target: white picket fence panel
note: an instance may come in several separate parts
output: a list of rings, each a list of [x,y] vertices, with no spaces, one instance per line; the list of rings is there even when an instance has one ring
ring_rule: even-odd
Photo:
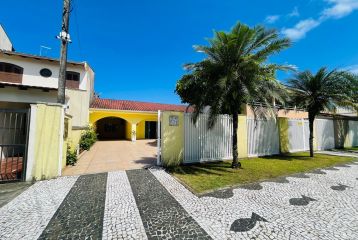
[[[268,155],[279,154],[280,150],[279,149],[279,133],[277,123],[274,119],[271,120],[247,119],[248,144],[248,157],[257,156],[263,156]]]
[[[288,133],[289,147],[289,151],[292,152],[304,151],[309,150],[309,124],[308,120],[300,119],[289,119],[288,122]]]
[[[332,149],[335,147],[334,128],[334,124],[333,120],[329,119],[316,119],[314,123],[315,128],[316,132],[315,133],[315,137],[317,140],[317,146],[318,150],[323,150]]]
[[[352,146],[358,146],[358,121],[349,121],[348,125],[349,129],[348,135]]]
[[[213,160],[223,160],[232,158],[232,131],[233,127],[232,122],[232,118],[227,115],[218,115],[216,123],[212,129],[208,130],[208,126],[207,124],[209,116],[205,114],[201,114],[198,119],[196,124],[193,123],[191,113],[186,113],[184,117],[184,163],[192,163],[208,161]]]

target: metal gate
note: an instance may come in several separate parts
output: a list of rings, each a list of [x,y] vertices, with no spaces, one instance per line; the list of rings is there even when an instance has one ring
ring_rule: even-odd
[[[232,122],[232,118],[227,115],[221,115],[217,116],[217,120],[213,128],[209,130],[207,125],[209,116],[205,114],[200,115],[198,119],[196,124],[193,123],[191,113],[186,113],[184,116],[184,163],[191,163],[214,160],[232,159],[232,131],[233,127]]]
[[[0,183],[4,182],[20,180],[25,180],[26,158],[27,146],[28,134],[29,114],[29,110],[17,109],[16,110],[0,109]]]
[[[252,119],[247,119],[248,143],[248,157],[257,156],[263,156],[268,155],[279,154],[279,133],[276,121],[273,119],[268,120]]]
[[[289,119],[288,122],[288,131],[289,147],[289,151],[291,152],[304,151],[309,150],[309,124],[308,120],[300,119]]]
[[[333,120],[329,119],[316,119],[314,123],[315,125],[316,134],[317,142],[318,147],[317,145],[318,150],[321,150],[332,149],[335,147],[334,130],[334,125]]]

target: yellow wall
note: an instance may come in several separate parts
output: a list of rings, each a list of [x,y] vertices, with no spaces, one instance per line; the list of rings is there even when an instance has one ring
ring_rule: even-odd
[[[184,114],[181,112],[162,112],[161,131],[161,160],[164,166],[173,166],[181,164],[183,160],[184,148]],[[174,115],[179,116],[179,126],[169,126],[169,116]]]
[[[136,139],[144,139],[145,135],[145,121],[157,121],[158,119],[157,112],[144,112],[126,111],[110,110],[94,109],[90,109],[90,114],[89,119],[91,124],[95,125],[96,121],[97,121],[103,118],[110,117],[118,117],[123,119],[127,121],[126,126],[126,139],[130,140],[132,137],[132,131],[136,131]]]
[[[278,117],[287,118],[291,118],[295,119],[300,118],[308,118],[308,113],[304,111],[296,110],[280,109],[275,115]],[[246,105],[246,112],[248,117],[254,117],[254,112],[251,106],[250,105]],[[262,113],[266,112],[266,114],[271,115],[274,117],[269,111],[265,110],[265,108],[262,108],[261,111]]]
[[[126,138],[127,140],[131,140],[132,134],[131,135],[132,129],[132,124],[128,122],[126,122]]]
[[[70,141],[72,126],[72,121],[71,117],[67,117],[66,115],[64,122],[64,132],[63,145],[62,166],[62,170],[66,165],[67,147],[70,146],[71,148]],[[67,128],[67,136],[65,136],[65,132]]]
[[[244,158],[248,157],[248,153],[247,134],[247,117],[245,116],[239,115],[238,118],[238,128],[237,132],[238,140],[238,154],[239,158]]]
[[[66,113],[71,114],[69,115],[73,116],[72,121],[72,125],[78,127],[84,127],[88,125],[89,111],[89,102],[90,96],[88,91],[81,90],[67,89],[66,90],[66,95],[69,96],[69,101],[68,103],[69,107]]]
[[[285,118],[279,117],[278,120],[279,135],[280,147],[280,152],[283,153],[288,153],[289,151],[289,145],[288,128],[288,118]]]
[[[145,121],[142,121],[138,123],[136,128],[137,130],[137,139],[145,139]]]
[[[60,152],[64,150],[60,148],[60,142],[62,141],[63,137],[61,133],[61,125],[63,122],[63,110],[61,106],[53,106],[42,104],[37,104],[36,117],[35,149],[34,154],[34,164],[32,176],[37,180],[53,178],[58,176],[59,167],[59,160]]]
[[[84,131],[85,130],[75,130],[71,129],[71,133],[69,137],[69,141],[68,141],[70,146],[72,150],[75,150],[79,143],[81,136]]]

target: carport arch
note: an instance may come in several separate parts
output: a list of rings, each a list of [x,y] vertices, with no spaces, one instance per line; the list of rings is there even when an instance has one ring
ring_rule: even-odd
[[[91,124],[95,125],[96,122],[106,117],[114,117],[123,119],[127,121],[127,124],[126,139],[130,140],[135,141],[140,134],[138,134],[137,129],[138,125],[143,121],[157,121],[158,117],[156,112],[137,112],[109,110],[94,109],[90,109],[90,113],[89,118]],[[131,134],[134,133],[136,134]]]
[[[127,125],[130,125],[127,120],[124,119],[116,116],[108,116],[97,120],[94,124],[95,124],[95,129],[99,139],[102,140],[122,140],[127,139],[128,133],[127,134],[128,129]]]

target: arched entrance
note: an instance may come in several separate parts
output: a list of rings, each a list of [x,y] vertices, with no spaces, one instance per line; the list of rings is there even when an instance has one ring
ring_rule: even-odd
[[[98,135],[98,139],[101,140],[122,140],[126,139],[126,120],[116,117],[108,117],[100,119],[96,123],[96,131]]]

